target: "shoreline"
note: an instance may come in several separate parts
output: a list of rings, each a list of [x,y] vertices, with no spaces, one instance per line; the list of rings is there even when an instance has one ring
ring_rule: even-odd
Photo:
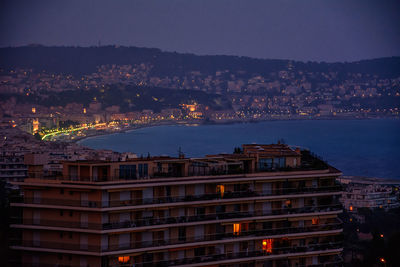
[[[354,120],[367,120],[384,119],[399,120],[400,118],[396,117],[370,117],[364,118],[350,117],[336,117],[302,118],[274,118],[259,120],[245,120],[225,121],[221,122],[200,120],[202,121],[178,121],[180,122],[172,121],[164,121],[158,122],[142,125],[132,125],[122,129],[113,131],[101,130],[94,130],[94,132],[86,136],[77,137],[72,140],[66,141],[74,143],[84,146],[80,143],[86,139],[93,138],[101,136],[132,132],[133,131],[144,128],[148,128],[160,126],[164,126],[185,125],[187,126],[192,125],[226,125],[237,124],[258,123],[269,122],[292,121],[334,121],[341,120],[345,121]]]

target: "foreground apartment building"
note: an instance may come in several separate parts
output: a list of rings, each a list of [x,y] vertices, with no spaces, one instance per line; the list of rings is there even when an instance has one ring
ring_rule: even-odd
[[[243,145],[242,150],[234,154],[209,155],[203,158],[186,158],[156,157],[128,159],[113,162],[97,161],[64,162],[63,175],[58,177],[45,177],[30,179],[17,183],[23,190],[23,199],[11,205],[21,209],[21,219],[11,226],[21,231],[21,238],[11,247],[21,252],[22,266],[194,266],[341,266],[342,238],[342,224],[337,215],[343,211],[338,199],[341,193],[335,180],[341,175],[339,171],[327,165],[307,151],[294,150],[283,144],[268,145]]]

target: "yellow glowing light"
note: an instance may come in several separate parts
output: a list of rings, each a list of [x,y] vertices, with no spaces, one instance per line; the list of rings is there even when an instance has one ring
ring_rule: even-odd
[[[353,206],[350,206],[349,209],[351,211],[353,211]]]
[[[32,109],[32,113],[36,113],[36,108],[34,106]]]
[[[264,239],[262,243],[262,250],[267,253],[272,253],[273,241],[273,239]]]

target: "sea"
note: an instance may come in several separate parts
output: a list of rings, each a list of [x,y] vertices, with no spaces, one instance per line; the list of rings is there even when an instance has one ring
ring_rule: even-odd
[[[156,126],[137,129],[126,132],[92,137],[81,140],[80,144],[96,149],[109,149],[120,152],[132,152],[140,156],[155,156],[159,155],[178,156],[179,151],[183,152],[186,157],[201,157],[207,155],[221,153],[232,153],[235,147],[239,147],[243,144],[250,144],[254,143],[265,144],[275,143],[279,140],[289,145],[298,146],[305,149],[309,149],[331,165],[342,171],[344,175],[397,179],[400,179],[400,119],[369,119],[367,120],[308,120],[270,121],[251,123],[219,124],[205,125],[182,125]]]

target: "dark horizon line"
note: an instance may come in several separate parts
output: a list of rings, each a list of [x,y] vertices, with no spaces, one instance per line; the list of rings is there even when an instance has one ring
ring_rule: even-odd
[[[246,56],[225,54],[198,54],[190,52],[184,52],[172,51],[164,50],[160,48],[152,47],[130,46],[113,44],[103,45],[92,45],[88,46],[74,45],[49,45],[37,44],[33,43],[31,44],[22,45],[16,46],[0,46],[0,49],[18,48],[33,47],[56,48],[103,48],[107,47],[122,48],[134,48],[154,50],[158,50],[165,53],[175,53],[185,55],[190,55],[202,57],[215,57],[219,56],[234,57],[245,58],[249,59],[262,60],[272,60],[285,61],[307,63],[315,63],[322,64],[320,63],[335,64],[341,64],[356,63],[364,61],[370,61],[383,59],[398,58],[400,59],[400,55],[396,56],[396,55],[380,57],[369,58],[352,61],[323,61],[309,60],[305,61],[303,60],[299,60],[276,58],[267,58]]]

